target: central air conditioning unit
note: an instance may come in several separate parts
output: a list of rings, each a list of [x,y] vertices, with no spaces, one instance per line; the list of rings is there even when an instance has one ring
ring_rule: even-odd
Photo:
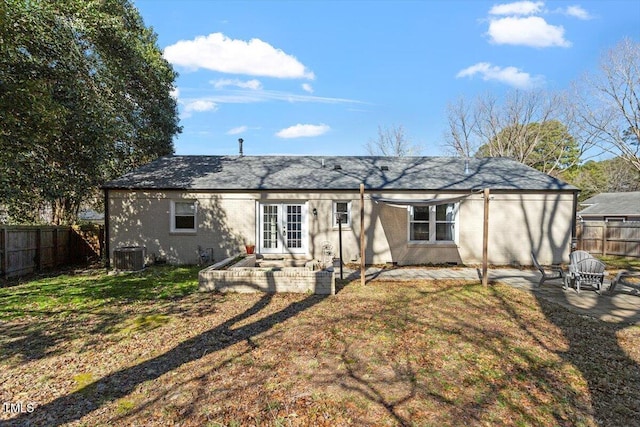
[[[145,248],[140,246],[128,246],[124,247],[121,247],[114,250],[114,266],[116,270],[125,271],[138,271],[144,269],[145,264],[144,262]]]

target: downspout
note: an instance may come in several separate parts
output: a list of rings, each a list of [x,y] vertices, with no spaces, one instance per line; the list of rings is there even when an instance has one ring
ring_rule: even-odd
[[[106,257],[105,262],[105,267],[108,271],[110,268],[110,239],[109,232],[110,228],[109,219],[110,215],[109,214],[109,191],[107,188],[103,188],[104,192],[104,219],[105,223],[104,228],[104,245]]]

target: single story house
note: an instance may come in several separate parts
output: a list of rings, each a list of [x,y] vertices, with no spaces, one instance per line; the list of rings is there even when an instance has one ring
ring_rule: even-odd
[[[640,221],[640,190],[633,192],[601,193],[583,201],[580,205],[582,209],[577,213],[580,220],[585,221],[627,222],[628,221]]]
[[[114,249],[129,246],[145,246],[147,260],[161,258],[170,263],[197,263],[199,248],[212,250],[215,261],[245,250],[245,245],[255,245],[255,253],[319,260],[328,244],[337,256],[341,228],[344,262],[360,260],[361,211],[364,221],[365,263],[409,265],[432,264],[474,264],[482,262],[484,211],[483,189],[490,189],[488,229],[488,260],[492,265],[531,264],[531,251],[535,251],[540,263],[566,262],[575,234],[578,189],[546,174],[507,158],[470,159],[441,157],[308,156],[192,156],[173,155],[161,158],[104,185],[106,214],[106,250],[112,263]],[[360,183],[364,185],[364,200],[361,207]]]

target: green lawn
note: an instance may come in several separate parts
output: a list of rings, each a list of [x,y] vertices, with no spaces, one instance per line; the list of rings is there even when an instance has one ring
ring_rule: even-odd
[[[634,425],[640,417],[640,326],[607,323],[572,313],[523,291],[500,284],[484,287],[478,283],[449,280],[402,282],[376,281],[361,287],[358,281],[347,283],[337,295],[328,297],[304,294],[222,294],[197,292],[197,268],[154,267],[137,274],[110,276],[103,273],[49,278],[0,289],[0,389],[4,401],[35,405],[33,414],[0,413],[0,420],[14,418],[16,425],[128,425],[245,426],[368,425],[569,426]]]
[[[618,269],[633,270],[640,271],[640,258],[623,257],[615,256],[596,256],[607,265],[607,270],[614,270]]]
[[[141,272],[109,275],[103,270],[89,270],[83,273],[70,275],[66,274],[38,279],[12,286],[0,287],[0,319],[9,319],[29,315],[33,316],[44,315],[61,315],[98,309],[114,304],[128,303],[177,298],[193,293],[197,290],[197,273],[200,267],[194,266],[185,267],[157,266]]]

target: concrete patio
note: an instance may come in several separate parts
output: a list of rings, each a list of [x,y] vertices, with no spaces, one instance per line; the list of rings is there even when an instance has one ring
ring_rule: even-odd
[[[583,289],[579,294],[572,287],[564,291],[561,279],[547,280],[541,287],[537,286],[541,274],[536,270],[509,268],[489,269],[489,279],[490,283],[500,282],[525,291],[532,292],[535,296],[558,304],[574,312],[596,318],[605,322],[618,323],[631,323],[640,325],[640,293],[634,289],[623,285],[618,285],[613,295],[608,294],[608,288],[614,276],[610,274],[605,280],[605,289],[601,295],[590,289]],[[480,280],[480,270],[475,268],[382,268],[368,267],[365,273],[367,281],[386,280],[454,279],[473,280]],[[346,280],[353,280],[360,277],[359,271],[352,269],[345,268],[343,273]],[[336,278],[339,278],[339,269],[336,269]]]

